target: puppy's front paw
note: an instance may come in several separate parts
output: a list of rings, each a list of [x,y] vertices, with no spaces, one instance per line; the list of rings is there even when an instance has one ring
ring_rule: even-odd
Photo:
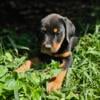
[[[55,91],[56,90],[61,88],[64,78],[66,74],[67,70],[62,70],[57,76],[52,78],[52,80],[48,83],[47,88],[47,92]]]
[[[15,72],[20,73],[21,72],[25,72],[30,69],[30,68],[32,64],[31,60],[27,60],[25,63],[15,70]]]
[[[62,82],[55,77],[54,78],[51,82],[50,81],[47,85],[47,92],[50,93],[52,91],[54,91],[61,88]]]

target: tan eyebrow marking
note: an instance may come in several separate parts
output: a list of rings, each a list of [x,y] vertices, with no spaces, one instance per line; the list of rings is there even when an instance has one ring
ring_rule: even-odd
[[[53,32],[56,33],[58,32],[58,28],[53,28]]]

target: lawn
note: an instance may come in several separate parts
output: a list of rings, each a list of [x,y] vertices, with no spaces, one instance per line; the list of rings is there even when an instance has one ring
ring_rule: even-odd
[[[32,41],[26,41],[27,39],[27,35],[23,37],[19,37],[21,38],[19,40],[15,39],[14,34],[16,33],[13,31],[5,30],[1,30],[0,34],[2,34],[0,37],[0,100],[100,100],[100,33],[96,27],[96,31],[92,34],[88,33],[88,35],[84,35],[80,40],[78,44],[73,53],[74,57],[72,58],[74,59],[72,67],[70,68],[62,87],[60,90],[53,92],[52,91],[49,95],[46,91],[46,85],[49,79],[56,74],[61,70],[58,66],[59,66],[59,63],[53,60],[52,60],[50,64],[44,64],[33,66],[34,67],[25,73],[19,73],[14,72],[14,68],[15,69],[22,64],[23,64],[28,57],[28,54],[30,50],[26,44],[28,44]]]

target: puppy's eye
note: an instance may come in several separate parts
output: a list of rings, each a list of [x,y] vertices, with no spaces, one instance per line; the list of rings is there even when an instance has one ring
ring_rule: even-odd
[[[58,28],[53,28],[53,33],[58,33],[59,29],[58,31]]]

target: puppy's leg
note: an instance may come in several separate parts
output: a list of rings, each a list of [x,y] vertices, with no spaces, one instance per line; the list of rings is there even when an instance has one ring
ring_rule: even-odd
[[[41,63],[40,59],[35,57],[33,59],[29,60],[28,59],[25,63],[15,70],[15,72],[21,73],[19,72],[25,72],[29,70],[31,68],[32,64],[35,65],[33,64],[37,64]]]
[[[72,56],[67,57],[69,58],[63,59],[63,64],[61,65],[62,69],[63,70],[59,73],[58,74],[58,75],[51,80],[48,84],[47,87],[47,91],[49,92],[54,91],[61,88],[63,82],[66,75],[68,71],[68,67],[71,66],[72,62]]]
[[[63,81],[67,72],[68,71],[63,69],[57,76],[52,79],[54,80],[50,80],[52,81],[48,83],[47,88],[47,92],[55,91],[56,90],[61,88]]]
[[[48,82],[47,90],[48,92],[53,91],[57,89],[61,88],[64,78],[66,75],[68,71],[68,67],[70,67],[72,63],[72,55],[70,51],[72,51],[77,43],[78,41],[78,37],[72,37],[69,42],[70,42],[69,45],[69,52],[65,51],[64,53],[55,55],[55,57],[59,57],[66,58],[62,60],[62,64],[59,66],[63,68],[63,70],[52,80],[49,84]]]
[[[53,55],[56,57],[66,58],[67,57],[71,55],[72,54],[71,51],[67,51],[63,52],[64,53]]]

